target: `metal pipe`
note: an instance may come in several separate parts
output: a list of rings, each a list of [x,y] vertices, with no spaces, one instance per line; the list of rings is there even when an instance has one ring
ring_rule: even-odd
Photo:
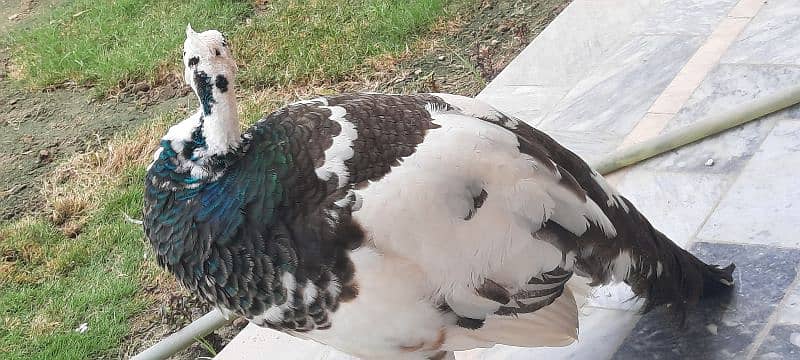
[[[690,125],[660,135],[648,140],[619,149],[591,166],[601,174],[607,174],[666,152],[762,117],[763,116],[783,109],[800,102],[800,85],[780,91],[744,104],[731,110],[708,116]]]
[[[161,340],[157,343],[144,351],[131,358],[131,360],[159,360],[166,359],[175,354],[187,348],[196,341],[232,322],[237,317],[226,318],[219,310],[215,309],[189,324],[189,325]]]
[[[616,151],[591,166],[601,174],[607,174],[652,157],[759,118],[765,115],[778,111],[795,104],[800,103],[800,86],[777,92],[745,104],[739,108],[706,117],[692,124]],[[198,339],[207,335],[232,322],[234,318],[226,319],[218,310],[214,310],[184,328],[162,340],[158,343],[130,359],[133,360],[158,360],[165,359],[186,348]]]

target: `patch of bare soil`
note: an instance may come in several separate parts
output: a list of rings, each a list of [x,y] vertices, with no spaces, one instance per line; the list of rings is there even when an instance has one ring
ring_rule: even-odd
[[[442,24],[434,31],[442,35],[438,41],[423,41],[421,53],[377,63],[375,70],[388,69],[395,75],[393,79],[382,86],[381,90],[388,92],[408,93],[413,92],[442,92],[470,96],[476,95],[512,60],[569,4],[571,0],[484,0],[474,8],[465,10],[462,15]]]
[[[153,118],[155,114],[188,105],[185,89],[165,86],[151,90],[148,85],[136,85],[115,99],[107,101],[96,101],[90,90],[70,86],[45,92],[31,92],[21,88],[7,77],[7,56],[0,55],[0,115],[0,161],[0,221],[10,220],[42,211],[44,202],[40,191],[44,178],[54,169],[57,163],[77,153],[103,146],[114,134],[134,128]]]

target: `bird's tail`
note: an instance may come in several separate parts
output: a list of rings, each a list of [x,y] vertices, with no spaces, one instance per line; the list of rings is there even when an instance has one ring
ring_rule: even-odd
[[[734,280],[732,274],[736,265],[731,264],[723,268],[716,265],[707,264],[692,254],[678,246],[662,233],[650,226],[652,236],[657,249],[654,270],[652,265],[646,272],[637,269],[634,265],[625,280],[632,288],[634,292],[638,296],[645,298],[643,312],[647,312],[660,305],[666,305],[672,307],[679,316],[683,316],[688,307],[694,305],[702,298],[716,295],[725,292],[733,286]]]
[[[630,285],[636,296],[645,300],[642,312],[645,313],[661,305],[668,306],[679,318],[681,322],[685,319],[686,312],[702,298],[724,293],[733,286],[734,280],[732,274],[735,268],[734,263],[724,267],[707,264],[680,247],[655,228],[629,204],[632,211],[632,216],[638,223],[635,241],[628,242],[629,246],[618,248],[612,252],[617,257],[610,261],[595,261],[600,257],[590,256],[578,261],[578,271],[587,274],[597,283],[606,283],[611,280],[622,281]],[[605,254],[609,254],[609,249],[604,249]]]

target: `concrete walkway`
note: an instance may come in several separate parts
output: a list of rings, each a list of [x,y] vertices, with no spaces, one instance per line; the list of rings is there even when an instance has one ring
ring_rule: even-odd
[[[794,107],[758,121],[648,161],[610,176],[610,180],[662,231],[703,258],[720,263],[737,262],[737,290],[730,304],[707,303],[692,314],[685,330],[670,326],[670,318],[660,310],[641,318],[626,286],[596,288],[581,313],[580,341],[568,347],[529,349],[503,346],[460,353],[458,359],[800,359],[800,283],[796,270],[800,263],[800,237],[794,233],[800,215],[800,155],[800,107]],[[696,121],[703,117],[800,82],[800,0],[574,0],[478,97],[540,128],[591,161],[627,145]],[[217,358],[222,359],[351,359],[326,347],[248,326]]]

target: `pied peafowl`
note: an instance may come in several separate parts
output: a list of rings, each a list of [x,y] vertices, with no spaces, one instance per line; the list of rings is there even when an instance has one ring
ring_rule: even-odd
[[[704,296],[733,285],[733,264],[725,268],[707,265],[669,240],[583,160],[540,131],[473,98],[444,94],[393,95],[359,94],[328,96],[292,104],[267,115],[242,134],[239,127],[235,89],[236,64],[223,34],[214,30],[197,33],[188,26],[183,58],[185,79],[201,102],[197,113],[173,126],[163,138],[146,175],[144,229],[157,254],[158,263],[175,275],[189,290],[226,313],[244,316],[255,324],[320,342],[365,359],[452,359],[453,351],[502,344],[521,346],[563,346],[577,339],[577,311],[572,274],[590,278],[593,285],[625,281],[644,302],[644,312],[665,304],[681,314]]]

